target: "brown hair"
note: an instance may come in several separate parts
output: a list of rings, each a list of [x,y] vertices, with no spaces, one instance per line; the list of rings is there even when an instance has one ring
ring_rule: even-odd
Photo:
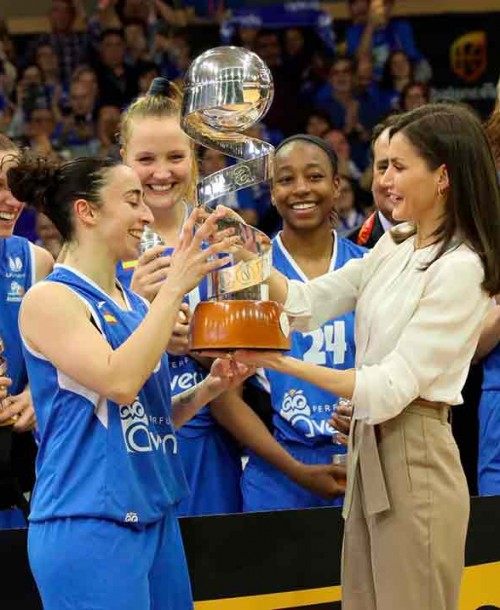
[[[44,157],[36,155],[28,150],[23,150],[18,156],[16,165],[7,171],[7,178],[10,189],[15,198],[26,203],[38,211],[46,214],[58,229],[65,241],[70,241],[74,235],[73,202],[79,198],[84,198],[98,206],[101,202],[100,191],[105,184],[107,171],[119,164],[116,160],[105,158],[78,158],[59,165]]]
[[[119,133],[119,138],[122,148],[126,150],[127,144],[131,137],[133,121],[137,119],[152,118],[174,118],[180,122],[183,95],[180,89],[174,84],[163,79],[154,79],[152,84],[148,93],[135,99],[127,109],[122,113],[120,122]],[[192,182],[186,194],[189,203],[196,204],[196,186],[198,178],[198,167],[194,141],[190,140],[190,147],[192,158]],[[160,80],[167,82],[168,94],[163,87],[154,86],[155,82]]]
[[[465,243],[475,251],[481,259],[484,270],[483,288],[491,295],[500,293],[500,194],[493,156],[484,130],[480,121],[470,109],[462,105],[450,103],[437,103],[424,106],[402,115],[390,130],[390,138],[399,132],[407,139],[425,161],[430,170],[435,170],[442,165],[446,166],[449,178],[445,216],[433,235],[435,241],[441,244],[435,257],[424,269],[441,257],[445,252],[461,243]],[[416,232],[415,228],[403,230],[397,227],[390,231],[394,240],[399,243]]]
[[[489,139],[492,149],[497,168],[500,169],[500,100],[496,105],[494,110],[487,122],[485,126],[487,135]]]

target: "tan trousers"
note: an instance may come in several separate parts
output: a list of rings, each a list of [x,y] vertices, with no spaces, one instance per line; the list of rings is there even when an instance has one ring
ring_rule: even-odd
[[[458,450],[447,419],[449,407],[436,408],[422,405],[423,401],[416,401],[399,416],[376,427],[357,421],[351,433],[348,467],[348,487],[344,514],[346,518],[342,564],[343,610],[457,610],[470,505],[467,483],[460,462]]]

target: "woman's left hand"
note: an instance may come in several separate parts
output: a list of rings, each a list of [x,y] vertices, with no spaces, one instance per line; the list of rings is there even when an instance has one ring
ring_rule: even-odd
[[[219,393],[239,386],[249,377],[255,373],[255,367],[249,364],[244,364],[228,358],[218,358],[211,364],[210,374],[208,378],[210,389]]]

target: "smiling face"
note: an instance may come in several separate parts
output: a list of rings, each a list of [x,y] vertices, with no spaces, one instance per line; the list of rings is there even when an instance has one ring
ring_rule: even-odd
[[[400,131],[391,138],[389,149],[389,165],[382,179],[382,183],[387,189],[393,205],[392,217],[397,221],[410,221],[427,224],[443,216],[445,209],[444,201],[438,194],[445,170],[443,165],[432,171],[426,162],[416,149]]]
[[[324,223],[330,223],[330,215],[339,191],[339,181],[338,176],[334,176],[332,165],[326,153],[316,145],[298,140],[288,144],[278,151],[275,158],[275,176],[272,195],[274,203],[285,224],[296,230],[315,230]]]
[[[13,233],[14,227],[22,211],[24,204],[15,199],[8,188],[6,173],[10,166],[14,165],[13,153],[15,155],[15,150],[0,151],[0,238],[5,238],[10,237]]]
[[[140,179],[144,192],[144,200],[153,212],[171,208],[182,201],[186,196],[193,178],[193,157],[189,138],[181,129],[177,118],[134,118],[131,127],[130,134],[123,152],[124,162],[136,171]]]
[[[99,234],[99,239],[112,247],[113,257],[117,260],[130,260],[137,257],[141,237],[145,226],[153,221],[152,213],[144,202],[142,188],[137,174],[130,168],[124,165],[119,165],[107,171],[105,181],[100,191],[101,205],[97,208],[98,220],[96,224],[96,230]]]

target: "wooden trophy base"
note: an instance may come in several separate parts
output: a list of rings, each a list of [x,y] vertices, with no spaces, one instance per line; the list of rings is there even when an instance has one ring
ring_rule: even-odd
[[[195,309],[191,323],[191,351],[231,351],[237,349],[257,349],[286,351],[290,349],[289,326],[287,317],[283,309],[278,303],[270,301],[242,300],[227,300],[225,301],[208,301],[200,302]]]

